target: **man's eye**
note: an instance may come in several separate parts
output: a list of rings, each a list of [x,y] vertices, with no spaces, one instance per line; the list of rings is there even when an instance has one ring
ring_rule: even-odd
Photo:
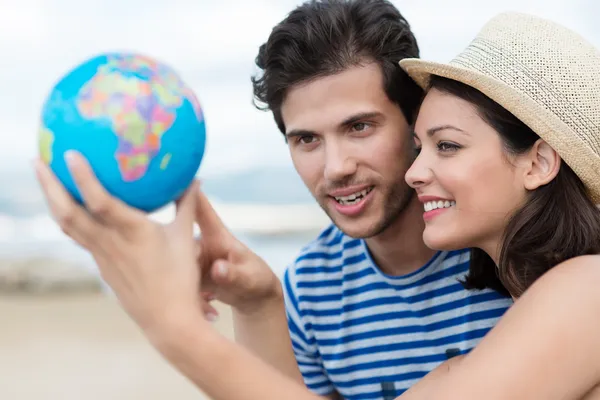
[[[363,122],[360,122],[353,124],[352,127],[353,130],[359,132],[363,131],[369,128],[371,126],[367,123]]]
[[[298,142],[302,144],[308,144],[312,143],[315,139],[314,136],[310,135],[302,135],[297,138]]]

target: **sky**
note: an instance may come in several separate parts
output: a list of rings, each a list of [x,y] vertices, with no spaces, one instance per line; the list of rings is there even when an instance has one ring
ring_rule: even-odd
[[[269,113],[253,108],[250,76],[255,72],[254,59],[259,46],[266,40],[272,27],[300,2],[288,0],[49,0],[0,0],[0,141],[0,170],[29,168],[29,162],[37,153],[37,128],[42,105],[51,88],[62,75],[79,63],[101,52],[125,50],[146,54],[167,63],[177,70],[185,82],[195,91],[203,107],[207,124],[207,149],[199,174],[205,176],[242,170],[255,166],[291,166],[287,148]],[[595,45],[600,47],[600,32],[596,20],[600,12],[600,5],[592,0],[505,0],[492,2],[479,0],[398,0],[393,2],[405,16],[415,31],[423,58],[438,61],[448,61],[465,47],[488,19],[502,11],[522,11],[552,19],[580,33]]]

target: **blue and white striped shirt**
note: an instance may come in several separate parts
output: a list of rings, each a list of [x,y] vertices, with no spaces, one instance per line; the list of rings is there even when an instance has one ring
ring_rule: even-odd
[[[468,271],[469,251],[438,252],[425,266],[412,273],[401,276],[387,276],[376,267],[363,240],[349,238],[333,225],[323,231],[317,239],[304,248],[294,264],[287,268],[283,278],[289,328],[295,355],[306,384],[314,392],[324,395],[336,391],[346,399],[378,399],[385,400],[395,398],[448,358],[449,353],[465,353],[472,349],[494,325],[512,303],[511,299],[503,296],[492,290],[466,291],[458,281]]]

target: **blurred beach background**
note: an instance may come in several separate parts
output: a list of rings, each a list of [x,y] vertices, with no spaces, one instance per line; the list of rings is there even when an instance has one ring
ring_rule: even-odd
[[[49,216],[30,165],[37,152],[37,130],[41,105],[56,79],[82,60],[103,51],[128,50],[148,54],[172,65],[197,94],[205,112],[208,134],[206,156],[198,174],[203,179],[203,186],[225,223],[252,249],[265,258],[279,276],[301,248],[329,223],[293,169],[286,145],[270,114],[253,108],[250,76],[255,73],[254,57],[271,30],[300,1],[282,0],[95,0],[0,0],[0,50],[4,57],[0,69],[0,197],[0,399],[113,400],[204,399],[203,395],[166,363],[150,346],[121,310],[100,280],[90,256],[65,237]],[[524,11],[551,18],[581,33],[600,47],[600,30],[596,21],[600,5],[592,0],[509,0],[486,2],[475,0],[395,0],[396,4],[416,32],[423,58],[446,62],[464,48],[488,18],[501,11]],[[220,306],[222,315],[216,326],[226,335],[232,336],[228,308]],[[172,206],[150,216],[159,220],[168,220],[173,214]]]

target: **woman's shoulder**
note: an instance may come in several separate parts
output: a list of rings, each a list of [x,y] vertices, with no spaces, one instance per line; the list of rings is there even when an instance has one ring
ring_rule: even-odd
[[[541,307],[545,304],[560,304],[596,310],[600,310],[600,255],[585,255],[572,258],[561,263],[548,271],[541,277],[526,291],[522,297],[528,303]]]
[[[540,278],[540,281],[546,280],[554,285],[570,285],[575,282],[579,282],[584,285],[589,285],[598,284],[600,280],[600,254],[598,255],[586,255],[575,257],[565,261],[550,269],[545,275]],[[600,290],[597,294],[600,295]]]
[[[596,267],[600,266],[600,254],[593,254],[589,255],[584,255],[575,257],[565,261],[556,266],[559,268],[564,268],[565,265],[577,266],[590,267],[596,266]]]

